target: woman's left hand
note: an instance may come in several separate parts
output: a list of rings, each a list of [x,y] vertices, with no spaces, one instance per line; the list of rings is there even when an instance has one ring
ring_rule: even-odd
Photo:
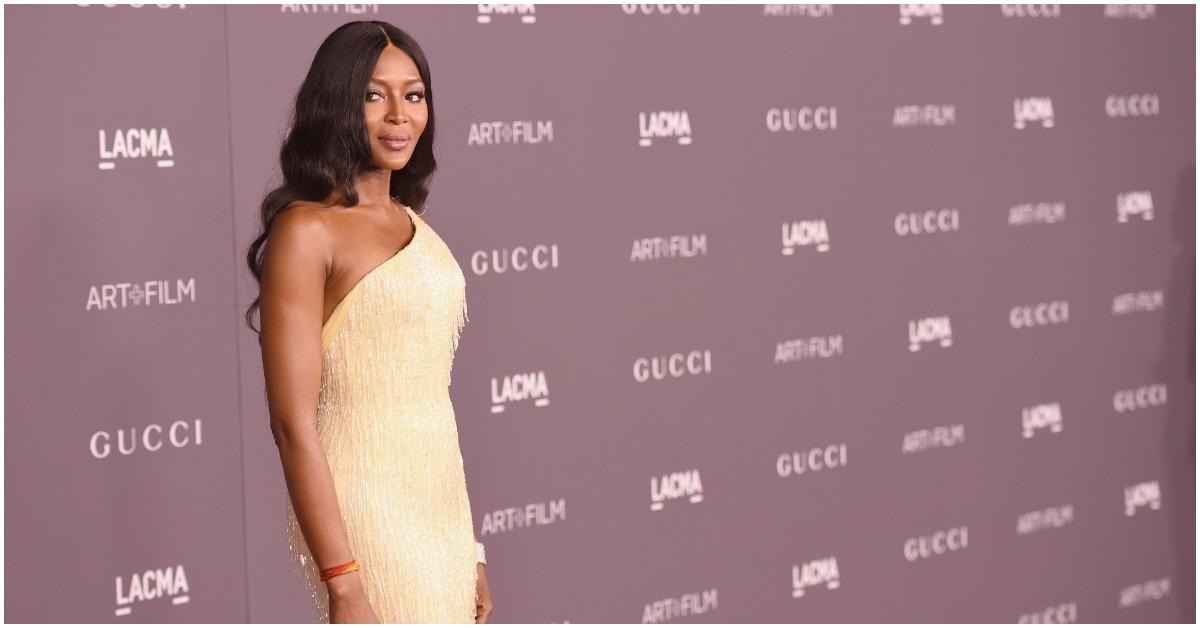
[[[489,586],[487,582],[485,564],[481,563],[476,563],[478,577],[477,580],[476,603],[476,623],[487,623],[493,609]]]

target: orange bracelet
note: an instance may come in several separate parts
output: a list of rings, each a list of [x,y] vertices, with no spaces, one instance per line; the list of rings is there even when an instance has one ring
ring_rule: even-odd
[[[349,562],[324,569],[320,571],[320,578],[322,582],[326,581],[334,577],[350,572],[359,570],[361,566],[357,560],[351,560]]]

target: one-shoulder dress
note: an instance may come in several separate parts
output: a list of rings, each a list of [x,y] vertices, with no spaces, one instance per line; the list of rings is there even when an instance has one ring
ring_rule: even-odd
[[[315,426],[329,464],[352,555],[363,565],[360,572],[370,604],[383,623],[474,623],[477,575],[475,538],[455,415],[449,395],[453,357],[467,316],[464,274],[447,246],[421,216],[405,205],[415,234],[402,249],[367,273],[336,307],[322,330],[323,365]],[[329,623],[328,589],[314,560],[299,527],[290,497],[286,504],[287,538],[293,566],[307,589],[315,622]]]

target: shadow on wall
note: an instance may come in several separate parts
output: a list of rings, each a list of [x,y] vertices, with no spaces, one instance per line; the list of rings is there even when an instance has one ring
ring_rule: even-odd
[[[1166,348],[1185,343],[1188,361],[1187,386],[1175,388],[1167,405],[1164,448],[1169,479],[1175,480],[1164,487],[1171,504],[1170,534],[1173,540],[1174,553],[1178,558],[1172,588],[1180,606],[1179,619],[1184,622],[1196,622],[1195,589],[1195,513],[1196,425],[1195,406],[1196,356],[1195,225],[1196,205],[1195,188],[1196,165],[1194,161],[1180,173],[1176,194],[1176,206],[1172,208],[1174,243],[1174,254],[1167,276],[1164,330],[1167,336]],[[1156,368],[1155,381],[1162,382],[1172,381],[1174,353],[1168,349]],[[1171,337],[1178,331],[1180,337]]]

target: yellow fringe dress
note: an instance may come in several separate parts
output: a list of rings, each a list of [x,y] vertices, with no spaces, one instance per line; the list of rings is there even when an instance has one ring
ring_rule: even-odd
[[[449,395],[451,365],[467,316],[464,274],[446,245],[421,217],[405,206],[416,231],[405,247],[365,275],[340,302],[322,329],[323,362],[316,428],[329,465],[353,556],[363,565],[360,574],[371,606],[384,623],[474,623],[477,578],[475,538],[455,415]],[[286,507],[287,535],[293,564],[308,590],[315,621],[329,623],[328,592],[301,532],[289,496]]]

